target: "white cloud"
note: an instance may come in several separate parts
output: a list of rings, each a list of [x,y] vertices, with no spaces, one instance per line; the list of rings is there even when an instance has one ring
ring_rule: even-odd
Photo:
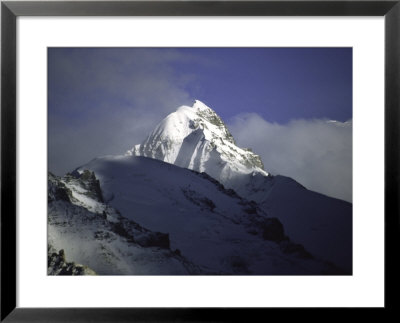
[[[256,114],[241,114],[229,121],[228,126],[239,146],[252,148],[254,152],[260,155],[263,161],[266,171],[291,177],[309,189],[337,198],[352,202],[352,125],[351,121],[343,123],[324,120],[295,120],[283,125],[269,122]]]

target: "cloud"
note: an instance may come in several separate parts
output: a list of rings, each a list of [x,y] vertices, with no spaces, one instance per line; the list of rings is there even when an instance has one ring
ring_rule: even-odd
[[[192,99],[184,87],[197,79],[194,75],[175,72],[173,65],[189,63],[207,65],[207,61],[173,49],[113,48],[94,49],[86,48],[55,48],[49,50],[49,134],[49,170],[61,175],[98,156],[109,154],[121,154],[134,145],[141,142],[160,120],[164,116],[176,110],[178,106],[192,103]]]
[[[343,123],[324,120],[294,120],[284,125],[268,122],[257,114],[242,114],[231,119],[228,126],[239,146],[252,148],[254,152],[260,155],[263,161],[266,171],[291,177],[309,189],[337,198],[352,202],[352,125],[351,121]]]

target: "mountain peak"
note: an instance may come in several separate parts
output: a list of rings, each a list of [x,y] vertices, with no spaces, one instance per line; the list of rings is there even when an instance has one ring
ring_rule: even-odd
[[[209,109],[211,109],[208,106],[201,101],[197,99],[195,99],[192,108],[200,110]]]
[[[215,111],[199,100],[195,100],[192,107],[182,106],[162,120],[143,142],[127,152],[128,155],[144,156],[161,160],[182,167],[191,169],[200,172],[205,172],[224,184],[230,178],[245,174],[258,173],[264,176],[269,175],[263,169],[261,158],[248,149],[243,149],[237,146],[233,137],[224,123]]]

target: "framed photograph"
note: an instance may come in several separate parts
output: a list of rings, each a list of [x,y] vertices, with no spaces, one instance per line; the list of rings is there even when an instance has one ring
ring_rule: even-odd
[[[398,285],[394,267],[398,250],[399,225],[398,192],[399,24],[400,4],[396,1],[72,1],[3,1],[1,7],[1,141],[1,321],[44,321],[230,321],[279,309],[375,308],[380,315],[396,308],[391,294]]]

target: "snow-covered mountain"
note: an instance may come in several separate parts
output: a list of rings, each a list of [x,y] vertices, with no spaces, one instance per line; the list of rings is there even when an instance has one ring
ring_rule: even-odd
[[[94,159],[71,174],[78,178],[89,171],[95,173],[100,185],[104,202],[110,207],[119,211],[122,216],[152,231],[168,233],[170,243],[169,248],[199,269],[197,273],[232,274],[335,274],[344,272],[334,266],[313,256],[299,244],[293,242],[286,234],[280,221],[266,214],[256,203],[242,198],[231,189],[226,189],[218,182],[205,173],[200,173],[150,158],[131,156],[109,156]],[[88,264],[93,270],[98,271],[95,264],[79,259],[80,263]],[[98,206],[94,206],[83,199],[85,206],[97,210]],[[80,198],[80,193],[72,191],[75,197]],[[103,203],[96,212],[102,213]],[[66,185],[70,185],[66,181],[62,180]],[[139,266],[132,263],[134,267]],[[165,265],[160,263],[160,267]]]
[[[288,234],[314,254],[322,258],[334,262],[351,273],[352,267],[352,204],[320,194],[308,190],[290,178],[282,176],[273,176],[265,171],[261,159],[249,149],[244,149],[236,146],[234,139],[220,117],[210,108],[200,101],[196,100],[192,107],[182,106],[162,120],[144,141],[127,152],[127,155],[143,156],[158,159],[182,167],[206,173],[228,188],[232,189],[242,197],[257,202],[263,210],[280,219]]]
[[[311,192],[289,177],[271,175],[265,170],[261,158],[250,150],[238,147],[229,131],[219,116],[202,102],[196,101],[192,107],[183,106],[165,118],[140,145],[136,145],[123,156],[108,156],[96,158],[61,178],[49,174],[49,211],[48,215],[49,273],[102,274],[160,274],[166,275],[210,274],[263,275],[280,274],[352,274],[352,204]]]

